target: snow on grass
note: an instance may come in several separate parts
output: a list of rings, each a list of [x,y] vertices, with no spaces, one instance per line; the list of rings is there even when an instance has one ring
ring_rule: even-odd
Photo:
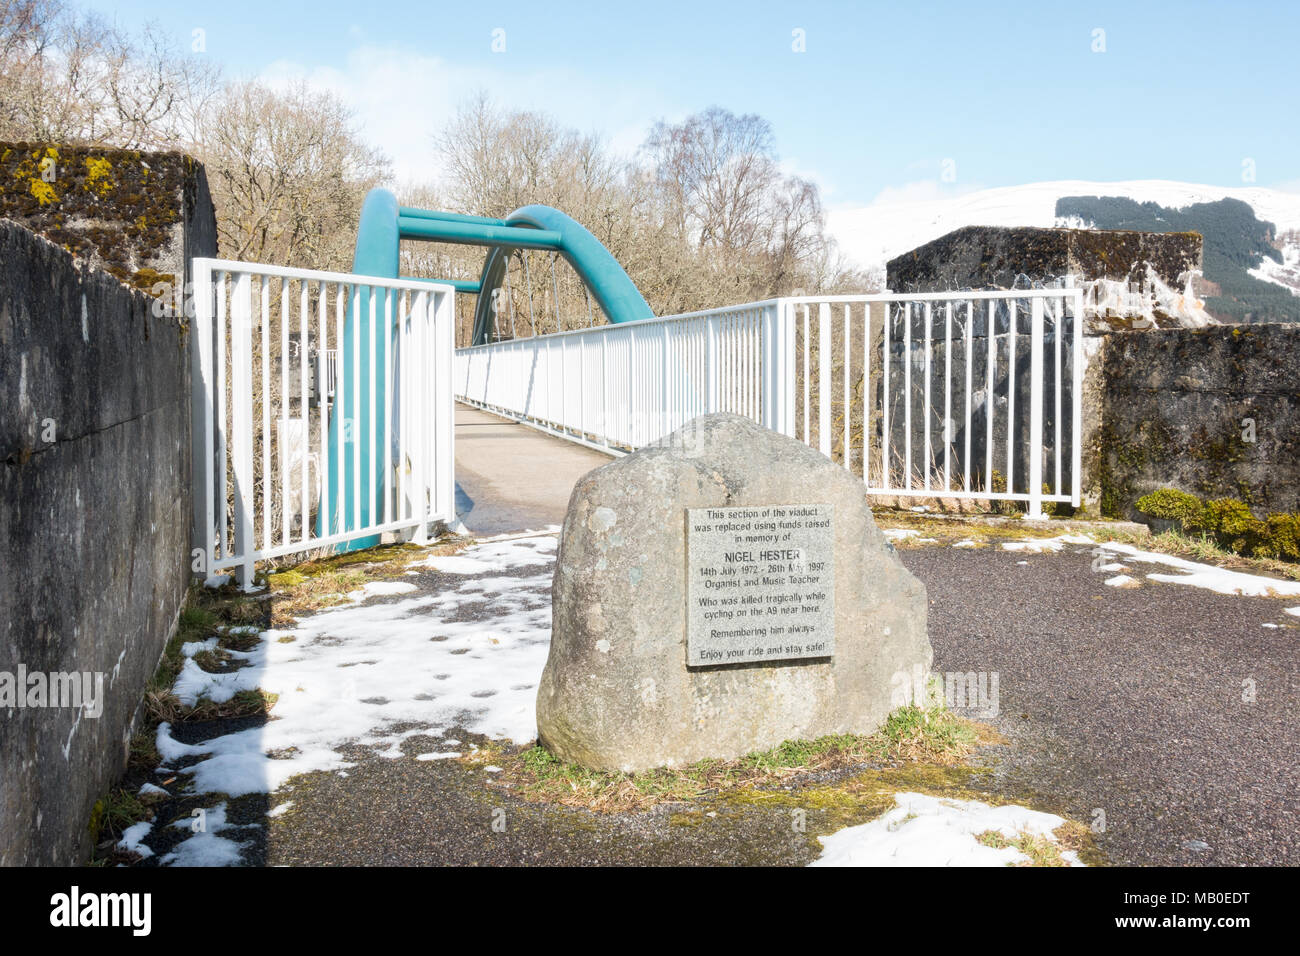
[[[1026,834],[1054,839],[1053,832],[1066,822],[1062,817],[1014,805],[994,807],[981,802],[937,797],[913,792],[895,793],[896,807],[873,821],[820,837],[824,852],[811,866],[1004,866],[1027,862],[1030,858],[1014,847],[996,848],[982,844],[975,837],[992,830],[1011,840]],[[1061,856],[1073,865],[1082,865],[1072,851],[1064,851]]]
[[[548,566],[553,562],[559,539],[548,533],[530,537],[510,537],[485,540],[457,555],[433,556],[409,564],[411,568],[427,567],[444,573],[456,575],[476,575],[492,573],[515,568]]]
[[[1067,544],[1085,545],[1095,543],[1090,536],[1083,534],[1066,534],[1051,538],[1033,538],[1001,543],[1005,551],[1030,553],[1059,552]]]
[[[230,797],[276,790],[295,774],[348,768],[340,748],[353,743],[377,748],[382,757],[403,757],[402,742],[414,736],[438,737],[453,724],[475,733],[525,744],[536,736],[535,694],[549,647],[551,566],[555,538],[534,538],[480,543],[461,553],[481,573],[535,568],[534,573],[464,580],[440,592],[387,603],[360,604],[327,610],[303,619],[295,628],[263,631],[259,645],[247,652],[228,651],[246,666],[225,674],[210,674],[188,659],[176,682],[176,695],[189,706],[203,697],[219,703],[248,688],[279,696],[266,724],[190,745],[174,738],[170,723],[158,726],[157,745],[165,764],[193,761],[178,771],[190,776],[194,792],[222,793]]]
[[[905,540],[914,537],[919,536],[920,532],[913,529],[883,529],[883,533],[886,538],[891,541]]]
[[[976,548],[980,547],[980,543],[972,539],[966,539],[953,544],[953,548]]]
[[[220,835],[226,831],[251,829],[261,824],[239,825],[228,823],[226,817],[226,803],[222,802],[215,807],[202,811],[202,817],[183,818],[170,825],[175,828],[196,830],[193,835],[182,841],[170,852],[161,857],[159,861],[162,865],[175,866],[214,867],[239,865],[241,861],[240,852],[246,844]]]
[[[1141,586],[1140,582],[1136,579],[1128,575],[1120,574],[1107,579],[1103,583],[1108,586],[1124,588],[1133,588]]]
[[[347,597],[351,603],[356,604],[361,603],[372,597],[381,596],[389,596],[413,592],[417,590],[417,585],[407,582],[372,581],[364,584],[362,588],[348,593]]]
[[[124,830],[121,838],[117,844],[118,848],[137,854],[143,858],[151,857],[154,855],[152,850],[141,841],[152,831],[153,823],[146,820],[131,825]]]
[[[1143,551],[1134,546],[1115,542],[1108,542],[1099,546],[1099,550],[1121,554],[1130,562],[1158,564],[1183,573],[1176,574],[1147,572],[1146,577],[1150,580],[1204,588],[1221,594],[1262,597],[1282,597],[1300,595],[1300,582],[1283,580],[1226,569],[1156,552]]]

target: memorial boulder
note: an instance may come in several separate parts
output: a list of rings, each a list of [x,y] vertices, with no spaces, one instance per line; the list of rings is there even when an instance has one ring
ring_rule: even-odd
[[[539,740],[560,758],[592,768],[630,771],[736,757],[790,740],[877,730],[895,704],[900,676],[928,672],[933,654],[926,634],[926,593],[875,525],[860,480],[806,445],[732,414],[712,414],[696,419],[662,442],[594,470],[575,485],[562,531],[553,586],[553,639],[537,697]]]

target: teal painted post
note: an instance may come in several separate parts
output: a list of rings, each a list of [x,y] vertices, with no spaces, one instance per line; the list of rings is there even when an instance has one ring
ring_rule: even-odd
[[[334,534],[366,526],[383,518],[382,494],[388,449],[384,448],[383,426],[388,389],[386,372],[391,336],[383,291],[376,295],[373,312],[369,290],[363,288],[350,297],[336,377],[343,400],[336,401],[329,428],[329,500],[318,511],[316,534]],[[398,203],[392,192],[376,188],[368,194],[361,209],[352,273],[391,279],[398,277],[399,255]],[[337,546],[336,551],[351,551],[380,544],[380,535],[369,535]],[[339,477],[337,448],[342,440],[343,476]],[[360,483],[359,515],[354,507],[358,479]],[[355,467],[358,442],[360,470]]]

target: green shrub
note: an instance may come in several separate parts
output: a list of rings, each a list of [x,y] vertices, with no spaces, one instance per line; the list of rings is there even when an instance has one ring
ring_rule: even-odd
[[[1184,531],[1212,536],[1221,545],[1238,554],[1300,562],[1300,513],[1273,513],[1263,519],[1257,518],[1245,502],[1231,498],[1221,498],[1203,502],[1195,496],[1180,490],[1165,488],[1141,497],[1137,503],[1138,510],[1154,518],[1180,522]]]
[[[1290,513],[1286,514],[1270,514],[1266,520],[1266,535],[1275,557],[1292,561],[1300,561],[1300,514]]]
[[[1203,508],[1199,522],[1203,529],[1216,536],[1227,547],[1238,554],[1254,554],[1261,545],[1266,545],[1267,524],[1255,517],[1248,506],[1238,499],[1221,498],[1207,502]]]
[[[1202,509],[1202,502],[1195,495],[1175,489],[1165,488],[1145,495],[1136,502],[1138,510],[1154,518],[1166,520],[1179,521],[1187,528],[1193,527],[1199,520]]]

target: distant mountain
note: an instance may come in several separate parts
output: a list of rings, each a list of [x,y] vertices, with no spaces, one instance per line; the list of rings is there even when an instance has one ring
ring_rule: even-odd
[[[1300,290],[1300,194],[1255,187],[1221,187],[1157,180],[1118,182],[1058,181],[982,190],[950,198],[877,202],[865,207],[830,209],[827,225],[847,255],[865,268],[882,270],[886,260],[966,225],[1014,226],[1093,225],[1099,228],[1122,228],[1112,224],[1125,214],[1147,225],[1129,225],[1124,228],[1194,229],[1206,237],[1206,278],[1220,287],[1211,298],[1224,300],[1210,311],[1223,317],[1287,314],[1300,321],[1300,296],[1293,303],[1285,297]],[[1057,215],[1061,199],[1081,200],[1085,197],[1134,200],[1132,207],[1092,206],[1102,221],[1079,214]],[[1240,205],[1217,207],[1225,197],[1250,207],[1257,224],[1253,225],[1241,214]],[[1272,224],[1271,238],[1261,240],[1263,224]],[[1195,216],[1204,228],[1185,224],[1187,215]],[[1190,208],[1204,205],[1214,207],[1195,214]],[[1144,211],[1145,204],[1154,204],[1158,209]],[[1253,254],[1253,262],[1240,257]]]
[[[1175,208],[1119,197],[1075,196],[1058,199],[1055,210],[1058,220],[1066,220],[1092,228],[1135,230],[1154,232],[1199,232],[1203,238],[1203,285],[1198,285],[1197,295],[1204,298],[1206,311],[1223,322],[1300,322],[1300,297],[1276,279],[1264,278],[1285,264],[1274,223],[1258,220],[1252,207],[1239,199],[1227,198]]]

